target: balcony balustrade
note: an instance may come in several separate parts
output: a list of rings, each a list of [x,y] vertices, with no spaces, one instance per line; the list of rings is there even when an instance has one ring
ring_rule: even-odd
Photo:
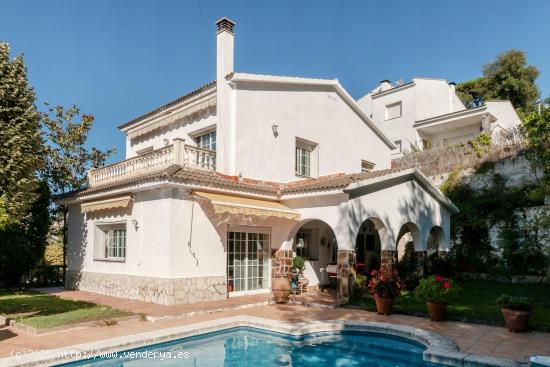
[[[88,173],[88,181],[90,186],[95,186],[110,183],[140,175],[165,168],[175,164],[201,169],[210,170],[215,170],[216,158],[216,152],[185,144],[184,140],[178,138],[173,140],[173,143],[162,148],[128,159],[113,164],[98,168],[92,169]]]

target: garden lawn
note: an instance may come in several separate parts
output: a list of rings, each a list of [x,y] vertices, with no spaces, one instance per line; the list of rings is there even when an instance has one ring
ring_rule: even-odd
[[[503,294],[532,297],[535,302],[534,309],[531,315],[529,325],[533,329],[550,332],[550,286],[537,284],[511,284],[472,280],[459,280],[455,282],[463,289],[462,293],[457,299],[450,302],[448,306],[448,319],[451,320],[492,325],[505,325],[500,306],[496,305],[496,299]],[[413,292],[403,292],[402,296],[395,298],[393,309],[394,313],[427,317],[427,308],[424,302],[415,298]],[[356,301],[351,301],[348,307],[360,307],[370,311],[377,311],[373,298],[364,298]]]
[[[23,324],[40,329],[61,326],[90,321],[99,321],[112,318],[131,315],[131,313],[111,308],[107,306],[80,301],[76,301],[64,299],[58,297],[37,292],[27,291],[12,291],[2,290],[0,293],[0,314],[15,319]]]

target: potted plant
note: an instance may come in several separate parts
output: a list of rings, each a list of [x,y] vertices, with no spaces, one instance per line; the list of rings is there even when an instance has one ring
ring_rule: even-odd
[[[359,300],[365,296],[365,292],[368,290],[367,285],[367,276],[361,274],[357,274],[357,275],[353,282],[352,289],[352,299],[357,300]]]
[[[292,260],[292,264],[291,269],[292,274],[291,285],[292,291],[295,295],[298,291],[299,281],[302,276],[303,278],[303,272],[305,269],[305,258],[299,256],[295,256]]]
[[[233,292],[234,288],[233,282],[233,278],[232,277],[228,277],[227,288],[227,292],[229,293]]]
[[[292,260],[292,265],[291,269],[292,271],[298,273],[296,274],[302,275],[304,270],[305,270],[305,260],[304,258],[299,256],[295,256]]]
[[[497,304],[502,306],[501,310],[504,317],[506,326],[510,332],[522,332],[527,330],[529,319],[533,305],[533,299],[529,297],[519,297],[507,295],[506,294],[499,297],[496,302]]]
[[[460,293],[460,288],[449,278],[445,278],[438,275],[433,275],[421,279],[419,285],[415,290],[415,295],[416,297],[425,301],[427,305],[430,321],[441,321],[445,319],[447,314],[447,303]]]
[[[402,284],[396,271],[390,271],[383,267],[379,270],[373,270],[370,275],[371,275],[368,285],[369,292],[373,295],[375,300],[378,314],[390,315],[392,310],[393,300],[401,294]]]

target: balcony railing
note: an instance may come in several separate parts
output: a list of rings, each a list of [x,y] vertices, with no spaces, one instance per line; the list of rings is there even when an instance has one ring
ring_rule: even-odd
[[[216,156],[216,152],[184,144],[184,139],[174,139],[172,144],[145,154],[106,166],[90,170],[88,174],[88,179],[90,186],[109,183],[124,179],[130,178],[147,172],[168,167],[174,164],[189,166],[196,168],[210,170],[215,170]]]

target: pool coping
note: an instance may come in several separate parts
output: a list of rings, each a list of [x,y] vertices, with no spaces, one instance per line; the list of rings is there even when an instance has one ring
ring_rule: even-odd
[[[163,329],[143,332],[130,335],[54,349],[37,353],[16,356],[0,359],[0,366],[11,367],[49,366],[88,358],[96,354],[98,350],[105,353],[143,347],[150,345],[187,337],[200,335],[237,327],[249,327],[272,332],[277,332],[297,336],[313,333],[347,331],[360,331],[387,334],[408,339],[422,344],[427,347],[423,355],[425,362],[438,363],[454,367],[471,367],[475,366],[498,367],[511,367],[528,366],[519,362],[474,354],[459,351],[457,344],[451,339],[436,333],[413,327],[379,322],[340,320],[288,323],[275,320],[243,315],[218,319]],[[67,356],[81,356],[81,358],[67,359]]]

